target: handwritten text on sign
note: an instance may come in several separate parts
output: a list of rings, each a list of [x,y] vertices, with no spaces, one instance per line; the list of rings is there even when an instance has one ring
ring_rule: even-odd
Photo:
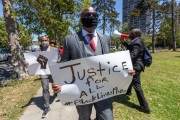
[[[128,76],[128,70],[133,70],[132,65],[130,57],[129,51],[121,51],[123,52],[119,52],[108,54],[90,57],[74,60],[58,64],[50,66],[50,69],[54,82],[62,86],[62,90],[58,95],[59,98],[62,104],[67,105],[81,105],[93,103],[113,96],[126,93],[128,87],[132,80],[132,76]]]

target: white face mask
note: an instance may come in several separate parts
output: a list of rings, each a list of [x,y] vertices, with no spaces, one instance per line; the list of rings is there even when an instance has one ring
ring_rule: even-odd
[[[40,44],[44,47],[48,47],[49,46],[49,42],[47,41],[45,41]]]

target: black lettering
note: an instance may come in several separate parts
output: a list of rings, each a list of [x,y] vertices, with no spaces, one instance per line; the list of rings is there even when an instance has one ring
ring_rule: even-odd
[[[63,105],[69,105],[74,102],[67,102]]]
[[[110,73],[110,67],[109,69],[109,75]],[[109,60],[107,63],[110,64]]]
[[[83,101],[83,104],[88,104],[89,102],[90,101],[87,100]]]
[[[102,80],[102,82],[107,81],[105,82],[109,82],[105,76]]]
[[[77,99],[79,100],[75,100],[74,103],[76,106],[78,103],[83,104],[82,99]]]
[[[113,95],[117,94],[117,89],[119,88],[116,87],[114,88],[113,89]]]
[[[98,79],[94,82],[97,83],[101,83],[101,80],[98,80]]]
[[[100,99],[101,99],[101,95],[99,95],[103,93],[98,94],[100,93],[97,93],[97,98]]]
[[[121,72],[119,71],[115,71],[115,68],[119,66],[116,65],[112,68],[113,72]]]
[[[127,61],[123,62],[122,63],[123,70],[128,70],[128,68],[125,68],[126,64],[125,65],[126,62]]]
[[[89,102],[94,102],[96,100],[96,96],[92,95],[92,99],[89,100]]]
[[[104,71],[106,70],[101,68],[101,63],[99,61],[99,69],[96,71],[100,71],[100,75],[102,76],[102,71]]]
[[[92,71],[89,70],[94,70],[94,68],[91,68],[86,71],[90,74],[91,74],[91,73],[95,75],[90,75],[88,76],[92,76],[91,77],[96,75],[96,72]]]
[[[87,79],[86,85],[87,83],[89,87],[90,85],[90,80],[88,79],[92,79],[92,81],[94,81],[93,77],[89,76]]]
[[[89,93],[94,93],[96,91],[91,91],[91,88],[89,88]]]
[[[85,95],[87,96],[86,92],[84,91],[82,91],[80,97],[80,98]]]
[[[79,79],[82,80],[84,79],[85,75],[85,69],[83,69],[83,75],[81,79],[79,73],[80,72],[77,72],[78,76]]]
[[[78,64],[74,64],[61,67],[58,69],[63,69],[69,67],[71,68],[72,76],[72,82],[68,83],[65,81],[63,81],[67,84],[73,84],[75,82],[75,78],[73,66],[80,65],[80,63],[76,63]]]
[[[99,89],[104,87],[105,86],[98,87],[100,86],[96,85],[96,88]]]

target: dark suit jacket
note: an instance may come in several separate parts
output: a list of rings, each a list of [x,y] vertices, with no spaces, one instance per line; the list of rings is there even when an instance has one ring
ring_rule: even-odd
[[[75,33],[71,35],[67,35],[65,38],[64,45],[64,50],[61,58],[61,62],[72,60],[78,59],[80,58],[89,57],[86,54],[86,52],[84,48],[84,44],[88,44],[86,40],[82,35],[82,31],[77,32],[79,33]],[[102,53],[102,54],[106,54],[110,52],[110,37],[107,36],[97,32],[98,41],[99,39],[101,43]]]
[[[142,61],[143,54],[144,50],[144,45],[143,41],[139,38],[136,38],[133,42],[129,44],[126,42],[122,43],[130,52],[130,54],[134,70],[137,72],[145,71],[144,70],[144,65]]]

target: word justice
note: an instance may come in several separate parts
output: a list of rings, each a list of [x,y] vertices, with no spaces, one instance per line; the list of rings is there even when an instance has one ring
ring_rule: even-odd
[[[81,65],[81,63],[72,64],[58,68],[61,69],[66,69],[64,68],[68,69],[67,68],[71,70],[72,76],[72,81],[68,83],[67,81],[63,81],[67,84],[72,84],[76,81],[76,77],[78,76],[79,80],[83,80],[87,74],[87,78],[97,75],[98,72],[101,76],[103,75],[103,71],[107,71],[108,70],[108,73],[111,74],[113,72],[121,72],[119,67],[117,66],[119,65],[115,65],[111,67],[113,68],[108,68],[106,69],[101,67],[103,66],[101,65],[100,61],[97,69],[96,71],[94,68],[90,68],[86,70],[84,68],[83,70],[83,74],[84,75],[80,76],[80,72],[78,70],[77,72],[77,76],[75,74],[74,68],[77,66]],[[121,63],[123,70],[128,70],[126,61],[125,61]],[[110,62],[106,62],[109,64],[110,64]]]

